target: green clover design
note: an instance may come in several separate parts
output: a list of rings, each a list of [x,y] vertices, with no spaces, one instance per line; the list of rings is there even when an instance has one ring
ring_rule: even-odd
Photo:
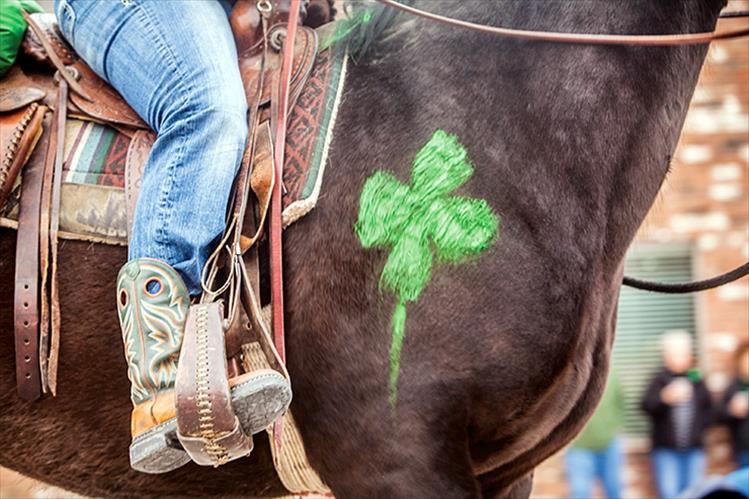
[[[485,200],[453,195],[449,194],[466,182],[474,173],[466,151],[455,136],[438,129],[432,137],[417,153],[412,166],[411,186],[404,185],[390,173],[378,171],[368,178],[363,188],[355,231],[364,248],[384,247],[390,249],[380,280],[380,288],[396,295],[398,300],[392,319],[389,388],[391,408],[395,408],[401,349],[405,333],[406,303],[417,299],[431,278],[434,256],[441,262],[457,263],[488,248],[497,235],[498,219]]]

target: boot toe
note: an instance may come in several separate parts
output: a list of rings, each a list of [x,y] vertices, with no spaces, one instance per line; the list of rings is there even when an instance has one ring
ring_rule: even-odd
[[[156,426],[136,436],[133,440],[129,450],[131,468],[144,473],[157,474],[164,473],[175,470],[190,461],[189,457],[181,447],[176,438],[169,437],[176,434],[177,426],[176,417]]]

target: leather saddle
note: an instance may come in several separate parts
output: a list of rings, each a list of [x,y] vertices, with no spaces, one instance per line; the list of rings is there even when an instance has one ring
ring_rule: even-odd
[[[47,14],[29,16],[30,28],[23,43],[21,60],[0,83],[0,144],[4,153],[0,170],[0,209],[7,202],[18,202],[18,222],[14,318],[18,395],[27,400],[35,400],[45,393],[55,394],[59,339],[60,315],[56,276],[62,163],[66,117],[70,116],[108,125],[131,138],[125,174],[129,228],[137,197],[140,176],[155,136],[146,124],[113,88],[95,74],[61,37],[54,16]],[[256,247],[270,203],[271,189],[275,183],[271,131],[271,111],[276,99],[274,83],[278,81],[282,57],[281,49],[292,0],[240,0],[235,3],[230,19],[238,49],[240,70],[250,105],[250,144],[236,183],[229,218],[240,216],[234,225],[242,251],[241,284],[209,294],[208,302],[226,301],[226,306],[207,307],[218,314],[227,309],[228,318],[218,317],[217,348],[226,350],[226,357],[214,361],[223,366],[227,376],[213,384],[229,389],[226,377],[236,378],[242,374],[241,351],[244,344],[257,342],[266,354],[270,366],[288,377],[260,309],[259,290],[259,261]],[[312,71],[318,46],[317,31],[307,26],[300,26],[296,32],[288,94],[289,108],[293,107]],[[208,282],[229,282],[236,277],[231,265],[218,254],[212,265]],[[261,15],[257,3],[272,4],[269,14]],[[11,192],[19,192],[19,199],[9,200]],[[226,394],[215,393],[217,399]]]

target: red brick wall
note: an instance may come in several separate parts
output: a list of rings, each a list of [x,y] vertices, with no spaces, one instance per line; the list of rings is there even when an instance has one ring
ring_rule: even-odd
[[[638,234],[637,242],[689,242],[694,248],[695,278],[707,278],[749,261],[749,41],[742,39],[715,44],[711,48],[692,102],[670,173],[657,200]],[[739,341],[749,339],[749,280],[745,280],[695,296],[700,362],[710,389],[718,396],[733,373],[733,350]],[[627,441],[628,465],[624,471],[626,497],[654,497],[646,442]],[[551,458],[537,470],[532,497],[560,498],[568,494],[560,455]],[[732,469],[725,429],[715,428],[708,435],[708,472],[715,473]],[[728,2],[731,10],[749,9],[749,0]],[[747,20],[724,21],[724,27],[747,26]],[[599,488],[596,496],[603,497]]]

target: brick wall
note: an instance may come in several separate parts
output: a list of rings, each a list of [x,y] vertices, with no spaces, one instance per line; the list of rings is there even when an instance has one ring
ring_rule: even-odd
[[[749,44],[746,39],[713,44],[701,74],[673,162],[673,168],[638,235],[637,242],[689,242],[693,247],[696,279],[708,278],[749,261]],[[739,341],[749,339],[749,280],[745,280],[695,296],[700,362],[710,389],[717,395],[724,389],[734,369],[732,352]],[[646,442],[638,441],[626,441],[628,464],[623,474],[627,497],[654,497]],[[556,455],[537,469],[532,497],[539,498],[568,497],[561,456]],[[730,452],[724,428],[715,428],[708,433],[708,473],[724,472],[731,469]],[[749,9],[749,0],[728,2],[731,10]],[[746,26],[747,20],[724,21],[726,27]],[[596,497],[603,497],[599,488]]]

